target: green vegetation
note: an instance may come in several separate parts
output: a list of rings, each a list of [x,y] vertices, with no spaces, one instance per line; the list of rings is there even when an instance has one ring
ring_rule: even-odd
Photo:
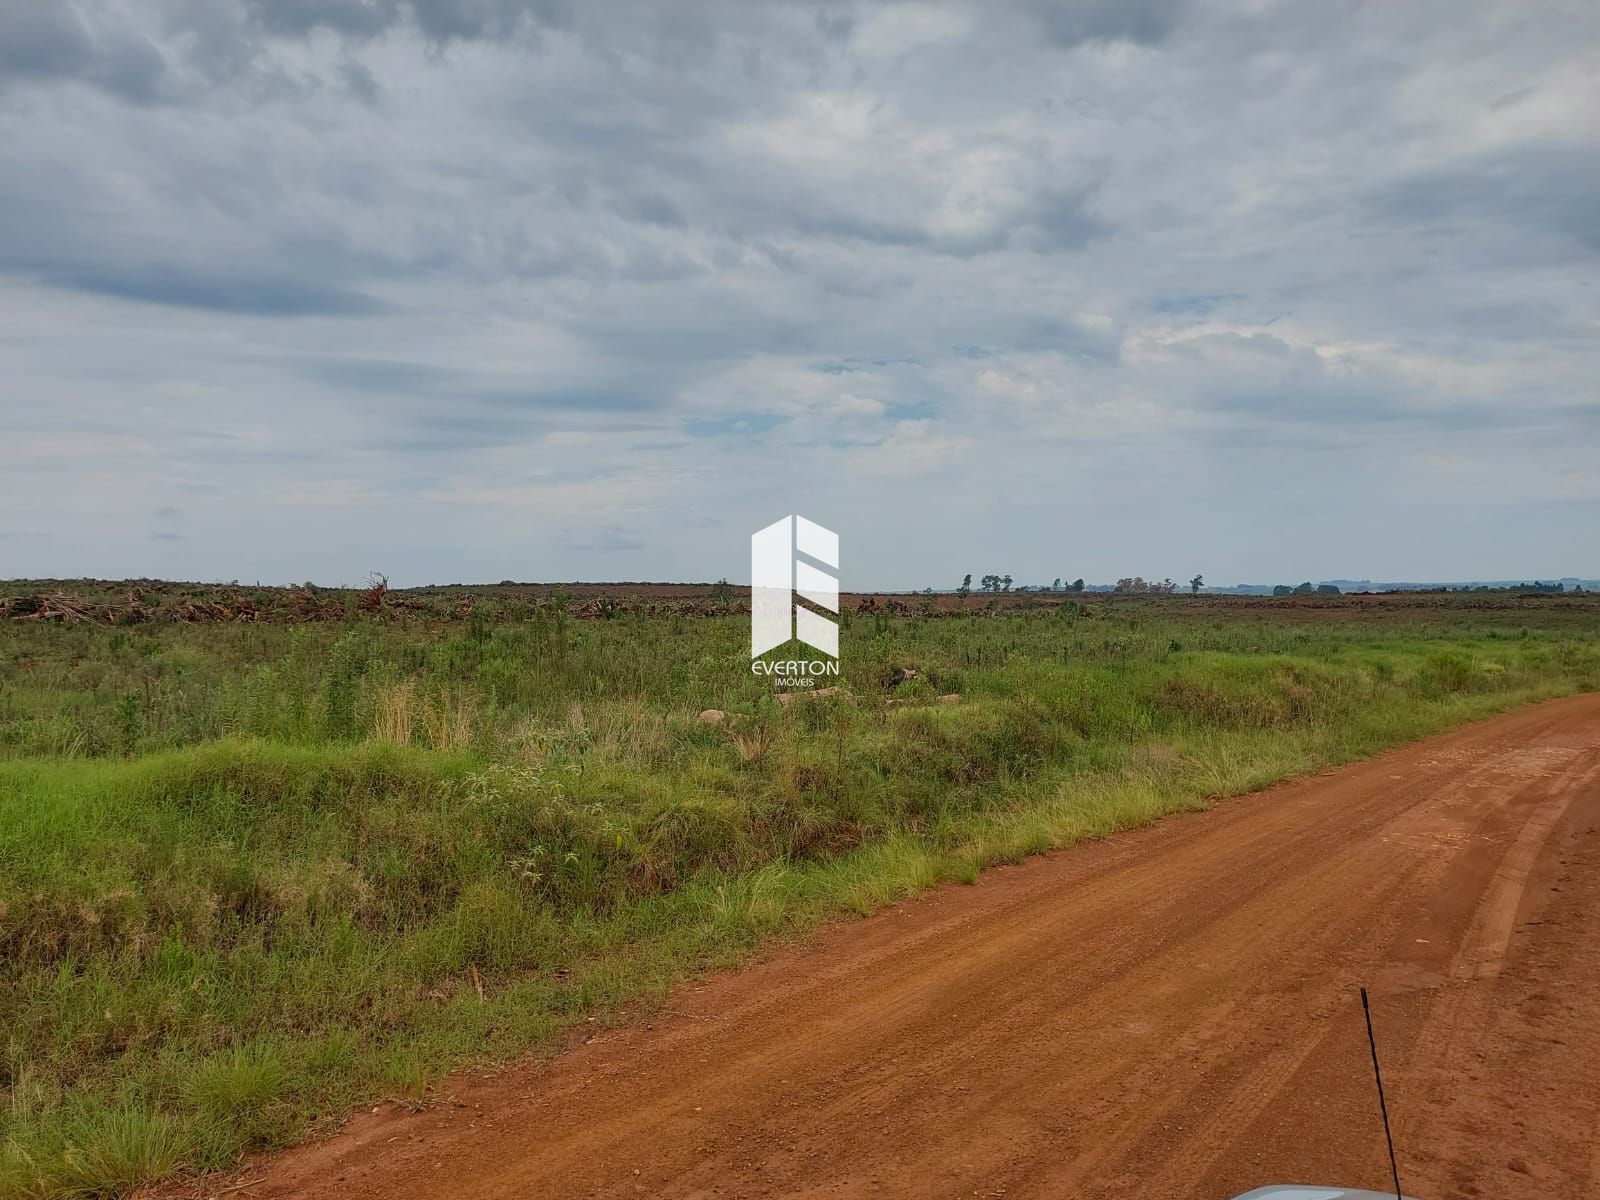
[[[866,911],[938,882],[1324,766],[1530,700],[1600,687],[1600,607],[1406,610],[1402,621],[1349,608],[1330,620],[1170,598],[1064,603],[931,620],[862,613],[846,620],[844,693],[779,705],[748,670],[743,618],[629,614],[575,621],[559,597],[502,613],[485,601],[459,621],[365,615],[319,624],[0,625],[0,1196],[110,1195],[177,1170],[224,1168],[244,1149],[281,1144],[352,1105],[387,1096],[418,1103],[450,1068],[550,1048],[562,1027],[658,997],[675,981],[830,915]],[[716,725],[697,719],[709,707],[730,714]],[[890,690],[897,666],[917,674]]]

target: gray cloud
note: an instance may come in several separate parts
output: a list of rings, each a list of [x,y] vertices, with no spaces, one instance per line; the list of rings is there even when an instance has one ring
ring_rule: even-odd
[[[412,0],[411,9],[418,26],[424,35],[435,40],[497,38],[512,36],[524,23],[561,27],[571,20],[568,5],[552,0]]]
[[[1170,35],[1177,23],[1183,6],[1180,0],[1077,0],[1077,2],[1039,4],[1037,8],[1037,16],[1049,40],[1057,46],[1072,47],[1083,43],[1125,41],[1141,44],[1157,44]]]
[[[219,272],[198,272],[175,266],[153,264],[140,267],[91,266],[49,269],[38,274],[51,284],[115,298],[228,313],[268,316],[336,316],[369,315],[383,310],[381,303],[357,290],[322,283],[305,277]]]
[[[135,31],[115,28],[89,30],[69,3],[34,3],[29,0],[9,0],[0,6],[0,87],[31,81],[77,80],[95,85],[134,102],[147,103],[158,97],[166,72],[166,61],[155,43]]]
[[[1552,7],[1531,23],[1513,5],[1320,7],[1107,0],[786,4],[533,3],[522,0],[80,0],[52,5],[0,0],[0,471],[10,526],[41,533],[7,550],[26,573],[143,575],[149,555],[194,577],[339,577],[348,544],[368,546],[394,578],[737,577],[740,540],[769,513],[802,510],[845,532],[869,583],[921,585],[974,568],[1098,577],[1204,570],[1209,578],[1551,574],[1594,552],[1600,305],[1586,269],[1600,243],[1593,59],[1600,32],[1583,6]]]
[[[381,94],[381,90],[371,70],[359,61],[352,59],[347,59],[339,64],[339,73],[347,89],[351,95],[366,104],[375,104]]]
[[[302,36],[322,28],[346,36],[370,37],[394,24],[402,16],[403,8],[396,0],[246,0],[245,8],[263,28],[275,34]]]
[[[1377,194],[1376,202],[1384,216],[1422,232],[1447,230],[1454,225],[1513,237],[1519,246],[1559,237],[1590,253],[1600,253],[1600,164],[1590,146],[1575,142],[1513,146],[1413,174],[1392,183]]]
[[[320,29],[356,39],[371,38],[398,25],[410,24],[427,38],[437,42],[508,38],[527,24],[562,26],[571,20],[568,6],[551,0],[246,0],[246,9],[261,27],[272,34],[302,37]]]

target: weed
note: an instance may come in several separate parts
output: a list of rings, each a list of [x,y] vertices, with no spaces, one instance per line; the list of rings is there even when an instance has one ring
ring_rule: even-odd
[[[1600,645],[1590,627],[1513,610],[1423,611],[1405,624],[1168,617],[1157,604],[1108,613],[1078,603],[927,620],[881,610],[855,618],[846,633],[844,691],[780,706],[747,669],[740,616],[577,618],[570,596],[514,611],[485,602],[441,628],[395,618],[392,592],[374,612],[307,625],[8,625],[0,659],[0,1028],[0,1197],[114,1195],[178,1169],[223,1167],[251,1147],[277,1145],[350,1105],[388,1095],[420,1105],[449,1068],[545,1048],[559,1031],[835,913],[865,912],[943,880],[974,881],[982,868],[1361,755],[1526,701],[1600,686]],[[304,590],[293,602],[320,613],[334,598]],[[731,714],[721,726],[698,723],[706,707]]]

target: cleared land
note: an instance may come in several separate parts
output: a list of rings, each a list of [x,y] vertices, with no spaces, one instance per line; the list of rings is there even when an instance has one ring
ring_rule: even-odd
[[[259,1197],[788,1196],[935,1196],[1216,1197],[1270,1180],[1343,1181],[1381,1189],[1388,1179],[1355,987],[1372,987],[1407,1189],[1427,1196],[1582,1197],[1600,1193],[1600,696],[1543,704],[1321,776],[987,875],[974,889],[943,888],[746,970],[676,993],[654,1025],[602,1034],[554,1061],[488,1081],[459,1080],[450,1105],[412,1117],[391,1109],[255,1173]]]
[[[1359,758],[1524,704],[1600,689],[1600,596],[1483,594],[1299,600],[973,598],[965,612],[905,599],[855,598],[845,605],[843,691],[784,706],[748,667],[748,623],[728,589],[685,588],[679,597],[507,587],[359,592],[33,583],[0,589],[0,1198],[114,1196],[149,1180],[230,1170],[243,1154],[285,1146],[389,1097],[415,1106],[443,1103],[457,1071],[518,1061],[618,1019],[636,1021],[675,986],[845,914],[867,914],[941,883]],[[1066,945],[1056,969],[1092,970]]]

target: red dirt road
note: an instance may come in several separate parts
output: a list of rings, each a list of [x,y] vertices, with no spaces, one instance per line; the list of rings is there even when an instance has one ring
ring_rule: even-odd
[[[365,1117],[347,1132],[277,1159],[242,1196],[482,1200],[536,1197],[946,1196],[1216,1198],[1270,1181],[1333,1182],[1380,1189],[1389,1181],[1356,986],[1370,986],[1407,1192],[1427,1198],[1586,1200],[1600,1191],[1600,695],[1537,706],[1339,770],[986,875],[975,888],[947,887],[676,995],[653,1026],[610,1032],[559,1058],[456,1089],[461,1103],[412,1116]]]

